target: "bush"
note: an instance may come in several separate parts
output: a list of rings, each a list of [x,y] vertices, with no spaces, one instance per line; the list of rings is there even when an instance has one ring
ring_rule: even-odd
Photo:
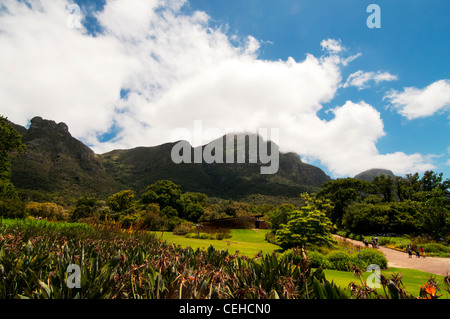
[[[233,236],[230,233],[226,232],[220,232],[215,234],[217,240],[221,240],[230,238]]]
[[[371,249],[361,249],[357,254],[357,258],[361,259],[366,265],[364,266],[366,267],[371,264],[375,264],[382,268],[382,269],[387,268],[387,260],[383,253],[377,250]]]
[[[313,268],[317,268],[321,267],[324,269],[329,269],[333,268],[333,266],[331,262],[327,259],[326,255],[320,253],[315,251],[312,251],[307,254],[310,262],[310,266]]]
[[[296,254],[293,253],[293,249],[287,249],[279,255],[278,259],[283,262],[288,262],[292,261],[295,264],[299,264],[302,258],[301,253],[297,253],[299,252],[298,249]]]
[[[343,271],[351,271],[351,267],[352,259],[347,253],[340,251],[333,251],[326,256],[328,260],[331,264],[332,269]]]
[[[231,236],[230,234],[221,232],[222,233],[209,233],[199,232],[201,233],[196,232],[192,232],[185,235],[186,238],[204,239],[217,240],[221,240],[226,238],[230,238]]]
[[[426,255],[440,256],[443,257],[450,257],[450,247],[442,244],[436,243],[429,243],[425,244],[420,244],[417,246],[422,247],[423,247]]]
[[[147,229],[152,231],[159,230],[166,230],[168,226],[168,221],[166,217],[159,214],[159,212],[149,211],[143,211],[138,214],[141,216],[136,219],[136,228],[139,229]]]
[[[25,210],[26,214],[35,217],[42,218],[46,218],[49,220],[57,221],[68,220],[68,214],[63,207],[58,205],[54,203],[44,203],[30,202],[26,205]]]
[[[174,227],[173,232],[176,235],[186,235],[186,234],[194,232],[196,229],[194,223],[186,221]]]
[[[270,243],[277,245],[279,244],[276,238],[276,234],[275,233],[271,231],[271,232],[266,233],[265,236],[265,240]]]

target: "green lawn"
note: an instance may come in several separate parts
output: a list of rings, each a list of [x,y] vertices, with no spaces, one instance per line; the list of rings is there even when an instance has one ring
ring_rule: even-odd
[[[391,269],[382,270],[381,272],[385,277],[390,278],[391,274],[402,273],[402,282],[406,291],[417,297],[419,296],[420,286],[423,286],[430,278],[432,274],[418,270],[401,268],[389,268]],[[333,270],[325,270],[326,278],[330,281],[334,281],[339,287],[347,289],[350,282],[354,281],[359,284],[360,284],[359,280],[354,276],[352,272],[348,272]],[[444,294],[440,299],[450,299],[450,294],[442,288],[444,288],[443,282],[444,276],[437,275],[433,275],[441,288],[437,295]],[[364,280],[371,274],[367,272],[363,273]],[[383,294],[383,290],[381,287],[379,292]]]
[[[270,230],[261,230],[235,229],[230,231],[232,238],[221,240],[213,240],[186,238],[183,236],[174,235],[170,232],[153,232],[162,240],[166,240],[173,243],[181,245],[182,247],[203,248],[205,249],[211,245],[217,249],[227,249],[232,254],[237,250],[241,253],[250,257],[254,256],[261,251],[265,254],[281,248],[279,246],[268,243],[265,239],[265,234]],[[404,285],[404,289],[415,297],[419,296],[420,286],[424,285],[432,275],[432,274],[417,270],[400,268],[392,268],[381,271],[385,277],[389,278],[391,274],[403,273],[402,281]],[[349,283],[353,281],[359,283],[358,279],[354,276],[352,272],[347,272],[327,269],[325,272],[326,277],[329,281],[333,281],[339,286],[348,290]],[[437,294],[444,294],[440,299],[450,299],[450,294],[442,289]],[[443,276],[434,275],[436,281],[443,287]],[[363,276],[366,280],[370,273],[366,272]],[[380,293],[384,293],[381,287]]]
[[[216,249],[220,250],[223,249],[228,249],[229,253],[233,254],[237,251],[245,255],[252,257],[262,251],[263,254],[271,253],[275,250],[281,249],[280,247],[265,241],[265,234],[271,230],[262,230],[240,229],[235,229],[230,231],[232,237],[224,240],[212,240],[188,238],[181,236],[175,235],[170,232],[152,232],[159,238],[182,246],[183,247],[192,247],[193,249],[202,248],[207,248],[211,245]]]

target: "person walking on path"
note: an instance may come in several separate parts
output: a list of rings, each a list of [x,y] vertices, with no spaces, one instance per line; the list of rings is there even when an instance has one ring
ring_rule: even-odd
[[[427,256],[425,260],[423,257],[423,253],[420,259],[414,258],[413,260],[405,256],[409,255],[408,250],[401,251],[390,248],[384,247],[381,244],[378,249],[384,254],[388,261],[388,268],[404,268],[415,269],[438,275],[444,276],[444,277],[450,273],[450,258],[440,257],[431,257]],[[346,239],[350,242],[356,245],[364,246],[362,242],[350,239]],[[336,235],[332,235],[339,239],[343,239],[343,237]],[[409,244],[409,245],[411,249],[411,244]],[[412,250],[411,255],[412,257]]]
[[[416,247],[415,251],[416,255],[416,258],[420,258],[420,253],[419,248]]]
[[[406,250],[409,256],[409,258],[412,258],[412,251],[410,245],[408,244],[406,248]]]
[[[425,254],[424,249],[421,245],[420,249],[420,253],[423,259],[424,257],[425,259]]]

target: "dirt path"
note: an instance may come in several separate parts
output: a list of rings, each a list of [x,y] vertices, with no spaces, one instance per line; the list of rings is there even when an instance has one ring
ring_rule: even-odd
[[[381,246],[377,249],[385,255],[388,262],[388,267],[399,268],[407,268],[420,270],[431,273],[446,276],[450,271],[450,258],[434,257],[418,258],[415,256],[409,257],[407,253],[384,247]],[[337,238],[351,242],[364,248],[364,244],[360,241],[358,241],[334,235]]]

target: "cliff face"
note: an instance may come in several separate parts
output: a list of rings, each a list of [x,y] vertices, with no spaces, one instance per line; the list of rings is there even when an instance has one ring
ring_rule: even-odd
[[[167,179],[181,185],[184,191],[202,192],[208,195],[224,198],[242,199],[249,195],[258,194],[274,196],[297,197],[304,191],[314,191],[330,179],[321,169],[301,162],[300,157],[295,153],[279,154],[279,171],[275,174],[261,175],[260,168],[268,165],[260,163],[188,163],[175,164],[171,158],[171,152],[175,143],[168,143],[152,147],[141,147],[125,150],[118,150],[98,155],[80,141],[72,137],[66,124],[34,117],[28,129],[15,125],[19,133],[23,135],[22,140],[28,147],[25,153],[15,157],[12,162],[12,182],[19,188],[37,190],[43,192],[68,194],[78,197],[84,195],[106,196],[123,189],[134,189],[138,194],[144,191],[146,187],[158,180]],[[246,146],[236,144],[234,151]],[[193,154],[195,149],[190,147]]]
[[[16,187],[37,190],[45,192],[55,192],[79,194],[106,194],[119,188],[117,183],[107,174],[101,162],[91,149],[78,140],[72,137],[66,124],[43,119],[35,116],[31,121],[29,129],[23,128],[17,129],[22,136],[22,142],[28,146],[25,153],[14,158],[12,162],[12,181]]]

